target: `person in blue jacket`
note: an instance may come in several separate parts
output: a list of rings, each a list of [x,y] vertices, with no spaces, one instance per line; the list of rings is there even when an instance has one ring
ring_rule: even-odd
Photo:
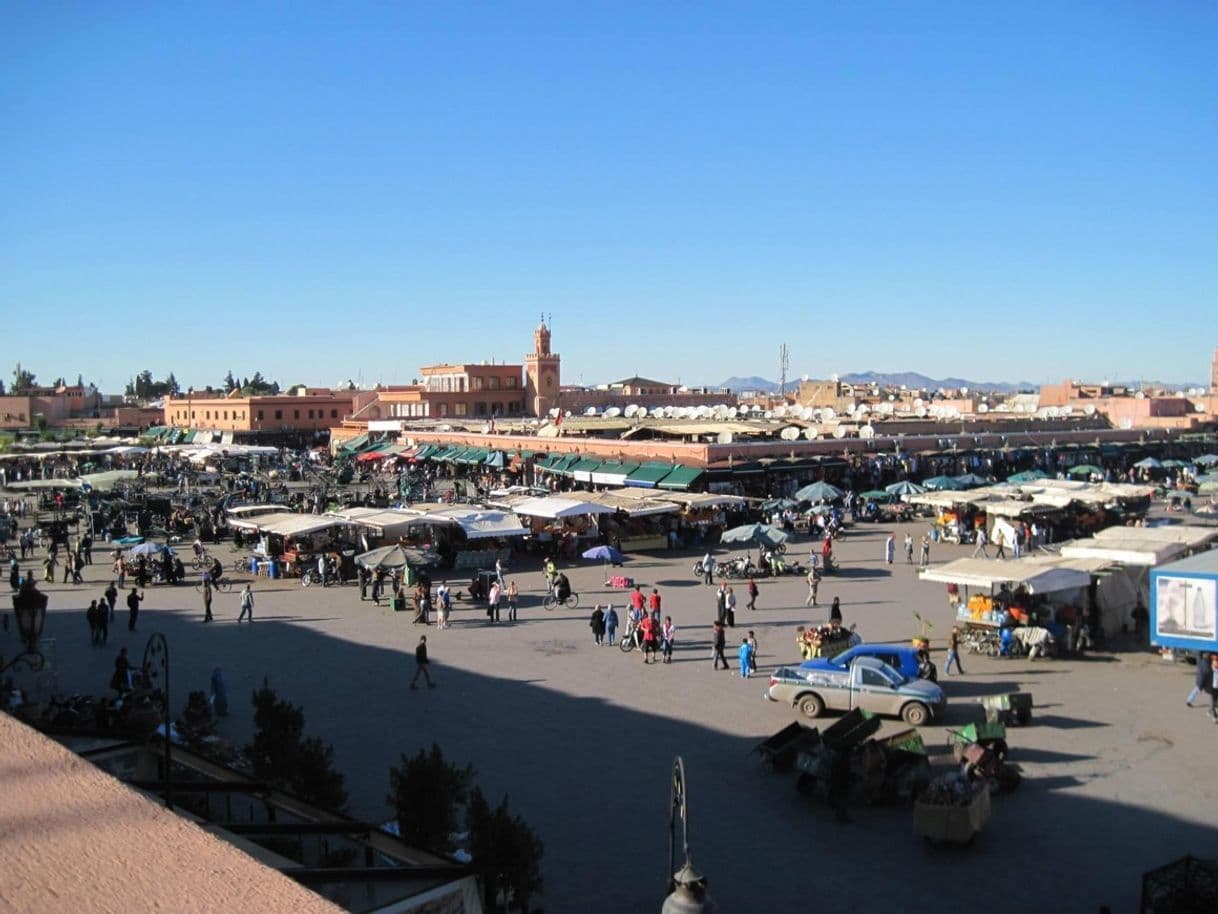
[[[616,632],[619,620],[616,611],[610,603],[605,611],[604,618],[605,631],[608,640],[608,644],[612,646],[615,642]]]
[[[746,639],[741,643],[738,654],[740,669],[740,675],[744,678],[749,678],[753,670],[753,653],[754,649],[750,640]]]

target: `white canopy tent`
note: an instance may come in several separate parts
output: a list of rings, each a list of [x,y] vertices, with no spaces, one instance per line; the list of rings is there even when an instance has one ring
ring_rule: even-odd
[[[956,584],[960,586],[985,588],[991,590],[1004,583],[1016,587],[1022,586],[1030,593],[1049,593],[1080,589],[1089,586],[1091,579],[1089,573],[1074,568],[1053,566],[1027,560],[1000,561],[985,559],[962,558],[943,565],[922,570],[920,580]]]
[[[1061,555],[1068,558],[1086,558],[1099,559],[1128,566],[1152,567],[1181,556],[1188,550],[1182,543],[1163,542],[1138,536],[1142,528],[1121,528],[1111,528],[1128,534],[1121,537],[1111,535],[1105,538],[1093,537],[1065,542],[1061,546]]]
[[[529,498],[514,504],[513,509],[516,513],[532,517],[555,519],[597,514],[612,513],[614,509],[597,503],[586,501],[578,501],[556,496],[548,496],[536,498]]]

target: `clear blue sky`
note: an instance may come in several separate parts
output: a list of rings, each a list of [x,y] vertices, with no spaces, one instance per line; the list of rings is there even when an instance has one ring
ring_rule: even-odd
[[[1206,380],[1218,324],[1218,3],[1079,3],[308,3],[0,3],[0,368],[21,360],[43,380],[82,373],[113,392],[142,367],[195,386],[258,370],[283,382],[408,381],[432,361],[521,360],[540,312],[550,313],[566,381],[598,382],[634,374],[708,384],[733,374],[775,377],[779,343],[790,344],[792,376],[872,369],[989,379],[1132,378]]]

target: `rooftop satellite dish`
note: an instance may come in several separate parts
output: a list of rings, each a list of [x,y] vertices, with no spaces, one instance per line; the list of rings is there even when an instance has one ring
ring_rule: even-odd
[[[590,406],[585,409],[584,415],[590,417],[597,415],[597,410],[595,406]]]
[[[920,418],[926,418],[928,414],[928,409],[924,406],[919,406],[916,411],[916,415]]]
[[[1119,423],[1119,427],[1124,430],[1128,430],[1132,428],[1133,424],[1131,418],[1122,418]]]
[[[728,407],[728,416],[733,419],[737,418],[739,416],[740,412],[739,408],[735,406]]]
[[[923,406],[924,402],[921,397],[914,398],[913,404],[916,409]]]
[[[616,407],[612,407],[604,411],[604,416],[607,418],[616,418],[620,416],[622,412],[620,408]]]
[[[763,418],[767,420],[774,418],[772,411],[766,410],[763,414]]]
[[[635,404],[629,404],[624,411],[624,416],[627,418],[634,418],[639,412],[639,407]]]
[[[1134,395],[1136,399],[1145,399],[1145,395],[1144,391],[1139,390]]]
[[[1084,413],[1088,416],[1093,416],[1096,412],[1096,407],[1088,403],[1084,408]]]
[[[874,427],[870,425],[866,425],[859,428],[859,437],[863,439],[872,439],[875,435]]]
[[[724,431],[717,436],[717,440],[719,444],[731,444],[734,438],[733,433]]]
[[[977,409],[978,412],[983,414],[989,412],[989,406],[984,403],[979,403]]]
[[[847,430],[843,427],[839,426],[834,429],[833,434],[834,439],[841,439],[847,436]]]
[[[714,414],[716,419],[721,420],[726,420],[730,414],[727,406],[723,405],[719,405],[715,407]]]
[[[822,416],[824,420],[832,420],[836,415],[835,410],[831,407],[824,407],[821,411]]]
[[[819,434],[818,428],[812,427],[808,427],[803,430],[803,437],[809,441],[816,440]]]
[[[789,441],[797,440],[800,435],[800,428],[793,426],[789,426],[782,429],[780,433],[780,437],[782,440]]]
[[[555,418],[560,415],[561,411],[557,408],[552,408],[548,411],[548,415],[552,418]]]

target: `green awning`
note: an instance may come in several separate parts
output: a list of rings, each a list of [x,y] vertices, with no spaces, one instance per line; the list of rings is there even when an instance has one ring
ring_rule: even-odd
[[[428,459],[436,450],[436,445],[428,444],[423,446],[414,454],[412,459],[416,461]]]
[[[591,479],[592,484],[622,486],[629,474],[638,469],[638,463],[612,460],[602,462],[600,466],[592,472]]]
[[[367,445],[369,438],[368,433],[364,433],[348,440],[340,443],[339,447],[340,451],[344,451],[349,454],[357,452]]]
[[[491,450],[483,462],[485,466],[497,469],[503,469],[506,464],[506,458],[504,452],[500,450]]]
[[[486,459],[489,453],[488,449],[480,447],[472,447],[467,449],[457,457],[456,462],[462,464],[470,465],[483,463]]]
[[[581,459],[578,455],[562,454],[552,454],[543,461],[544,465],[538,464],[539,468],[558,474],[565,474],[573,464],[577,463]]]
[[[672,472],[657,484],[659,488],[684,491],[689,489],[690,485],[698,479],[705,471],[701,468],[677,465]]]
[[[672,472],[674,465],[666,462],[653,461],[644,463],[628,474],[624,482],[625,486],[655,488],[657,483]]]
[[[438,462],[453,462],[455,457],[465,449],[463,448],[451,446],[447,446],[441,451],[433,455],[432,459]]]
[[[567,468],[566,472],[578,481],[591,482],[591,473],[602,465],[602,461],[597,458],[582,458]]]

